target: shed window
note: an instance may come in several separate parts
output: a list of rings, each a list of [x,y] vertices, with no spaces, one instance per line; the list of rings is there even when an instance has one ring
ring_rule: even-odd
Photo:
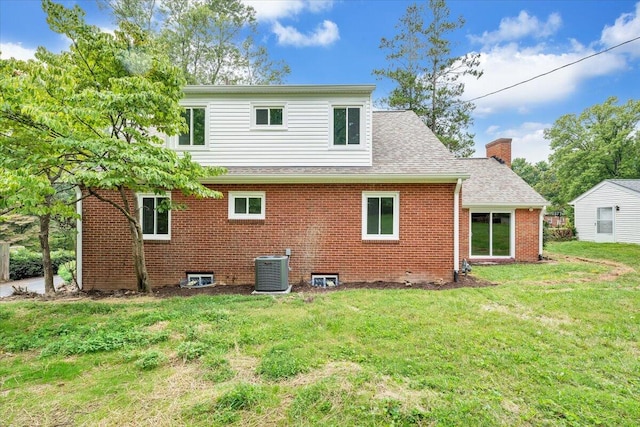
[[[613,234],[613,207],[601,207],[597,209],[597,233],[602,234]]]

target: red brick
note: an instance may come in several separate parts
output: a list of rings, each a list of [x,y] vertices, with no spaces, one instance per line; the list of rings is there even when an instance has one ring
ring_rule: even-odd
[[[456,184],[383,184],[283,185],[217,185],[212,187],[226,195],[231,191],[266,191],[266,217],[264,221],[228,220],[227,198],[221,200],[185,198],[178,193],[172,193],[172,200],[188,205],[187,211],[172,211],[171,242],[145,242],[146,259],[152,286],[177,285],[187,271],[213,271],[217,280],[229,284],[254,284],[254,258],[261,255],[284,254],[286,247],[292,250],[289,278],[290,282],[309,281],[312,272],[338,273],[343,282],[387,280],[453,280],[453,191]],[[113,207],[90,197],[83,202],[83,284],[85,289],[108,289],[135,288],[129,231],[125,219]],[[361,237],[362,191],[400,191],[400,241],[363,241]]]

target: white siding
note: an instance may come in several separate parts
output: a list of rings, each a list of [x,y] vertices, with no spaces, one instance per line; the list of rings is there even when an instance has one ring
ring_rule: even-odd
[[[590,241],[596,241],[596,216],[598,207],[613,207],[614,219],[614,241],[624,243],[635,243],[640,244],[640,194],[626,190],[615,184],[605,182],[603,185],[575,202],[575,224],[579,240]],[[618,211],[615,206],[619,207]]]
[[[272,95],[258,95],[254,96],[242,95],[218,95],[206,102],[208,113],[208,149],[200,151],[190,151],[195,160],[206,166],[256,166],[260,167],[297,166],[371,166],[372,116],[371,96],[319,95],[299,95],[291,94],[276,97]],[[362,106],[361,121],[363,121],[362,132],[359,146],[353,146],[338,148],[332,146],[333,131],[331,127],[333,110],[332,105],[353,105]],[[252,107],[254,103],[279,105],[286,105],[286,129],[255,129],[252,125]],[[184,104],[189,105],[189,99],[185,99]]]

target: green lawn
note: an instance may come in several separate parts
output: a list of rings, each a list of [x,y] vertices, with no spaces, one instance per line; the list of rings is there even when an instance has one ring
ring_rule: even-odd
[[[279,298],[239,296],[205,296],[162,300],[143,298],[61,302],[0,302],[0,426],[47,425],[247,425],[360,426],[375,425],[636,426],[640,417],[640,258],[640,245],[594,245],[575,242],[548,245],[549,255],[558,254],[559,262],[474,268],[473,274],[500,286],[446,291],[398,290],[358,290],[312,294],[296,294]],[[567,260],[563,255],[616,261],[626,266]]]

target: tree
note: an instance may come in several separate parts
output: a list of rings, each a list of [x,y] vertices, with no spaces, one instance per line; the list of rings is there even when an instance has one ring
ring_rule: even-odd
[[[50,231],[56,218],[64,219],[73,218],[75,214],[73,203],[61,196],[67,187],[63,184],[66,173],[63,165],[75,157],[73,152],[66,152],[62,145],[57,143],[55,138],[61,136],[51,126],[60,110],[60,106],[46,114],[39,104],[49,95],[39,83],[39,76],[46,71],[43,65],[34,61],[1,60],[0,65],[0,164],[0,172],[4,181],[0,189],[0,214],[10,214],[14,218],[22,218],[26,215],[34,216],[38,223],[38,239],[41,251],[45,283],[45,294],[51,294],[55,292],[53,280],[54,273],[51,258]],[[34,118],[39,115],[39,120]]]
[[[531,163],[527,162],[525,158],[514,158],[511,164],[511,169],[533,188],[539,181],[540,179],[540,171]]]
[[[457,21],[449,21],[449,10],[444,0],[429,0],[429,11],[431,15],[431,22],[425,26],[425,5],[410,5],[396,27],[399,32],[393,39],[382,38],[380,48],[387,51],[388,68],[374,70],[373,73],[380,78],[390,78],[397,85],[383,101],[391,107],[413,110],[436,135],[456,156],[467,157],[473,154],[473,135],[466,130],[473,124],[471,113],[475,107],[472,103],[459,100],[464,92],[464,83],[458,80],[466,74],[478,78],[483,74],[479,69],[479,54],[469,54],[458,57],[452,55],[450,42],[445,38],[446,34],[461,28],[464,24],[463,18],[459,17]]]
[[[25,87],[36,86],[36,91],[47,95],[39,98],[20,97],[20,91],[15,91],[15,105],[22,103],[22,107],[16,111],[15,120],[25,122],[31,129],[42,130],[38,143],[48,158],[58,152],[64,153],[59,162],[65,182],[76,184],[83,190],[84,197],[95,197],[111,205],[125,217],[129,225],[138,291],[149,291],[144,251],[143,236],[136,193],[161,193],[174,190],[196,197],[219,197],[220,193],[200,185],[199,179],[224,172],[219,168],[205,168],[192,161],[188,154],[180,155],[166,147],[159,134],[174,135],[186,127],[179,102],[184,82],[180,71],[151,39],[135,25],[124,22],[113,36],[83,22],[85,13],[78,7],[68,9],[49,0],[43,0],[43,7],[52,30],[69,38],[72,44],[69,51],[55,54],[40,48],[35,56],[42,66],[32,68]],[[176,209],[181,207],[167,200],[159,209]],[[24,173],[24,168],[18,168],[16,173]]]
[[[512,170],[518,175],[541,195],[556,206],[551,208],[553,210],[561,210],[558,206],[562,205],[558,202],[559,186],[555,172],[546,161],[540,161],[534,164],[529,163],[523,158],[515,158],[512,162]]]
[[[125,22],[134,23],[160,39],[170,57],[182,70],[189,84],[268,84],[281,83],[290,70],[284,62],[271,60],[265,47],[256,45],[253,37],[256,33],[255,10],[238,0],[165,0],[161,2],[154,0],[101,0],[101,4],[110,8],[117,22]]]
[[[626,104],[618,105],[618,98],[612,97],[601,104],[587,108],[580,115],[568,114],[561,117],[550,128],[545,130],[545,138],[550,140],[552,152],[550,157],[551,167],[557,175],[558,180],[561,184],[558,197],[559,202],[565,204],[595,185],[605,179],[631,179],[640,178],[640,105],[640,101],[630,99]]]

